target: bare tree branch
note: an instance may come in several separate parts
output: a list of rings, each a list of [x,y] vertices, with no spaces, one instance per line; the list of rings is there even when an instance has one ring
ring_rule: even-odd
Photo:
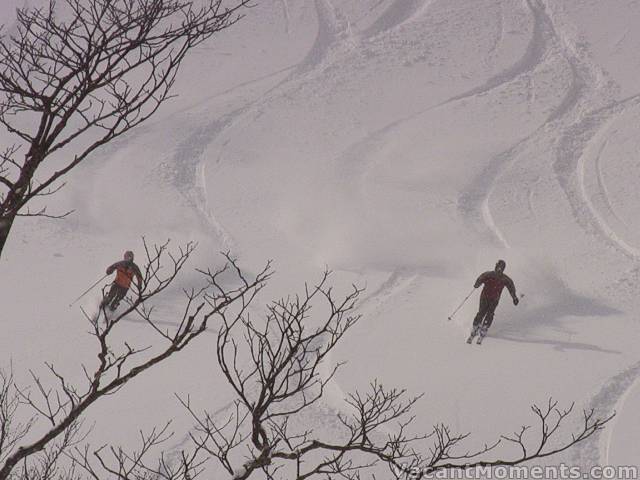
[[[236,480],[252,478],[285,479],[331,478],[360,479],[364,472],[370,471],[374,477],[381,467],[388,468],[396,478],[421,478],[434,472],[485,466],[514,465],[556,454],[570,448],[604,427],[611,418],[596,418],[593,412],[584,413],[583,429],[563,439],[560,428],[570,415],[573,407],[562,410],[552,399],[544,409],[534,405],[532,409],[538,421],[538,434],[526,439],[524,434],[533,429],[526,427],[512,436],[505,436],[471,451],[464,447],[470,435],[453,433],[447,425],[437,424],[427,433],[416,432],[412,410],[420,396],[410,398],[404,390],[385,387],[374,380],[367,391],[350,393],[345,400],[347,411],[334,413],[339,429],[332,431],[329,439],[310,428],[299,427],[306,424],[303,415],[324,396],[325,388],[341,365],[320,367],[327,359],[328,354],[359,319],[354,307],[362,290],[356,287],[342,298],[337,298],[329,284],[330,272],[326,272],[315,286],[305,285],[304,294],[277,300],[268,305],[264,322],[250,318],[248,313],[231,317],[224,315],[217,339],[217,361],[236,398],[233,411],[223,418],[197,411],[188,397],[179,399],[196,423],[191,439],[196,447],[215,460]],[[487,460],[487,456],[498,454],[498,447],[510,443],[517,445],[522,453],[505,459]],[[323,303],[323,319],[311,318],[313,304]]]
[[[61,179],[97,149],[147,120],[169,98],[180,66],[188,52],[216,33],[231,26],[241,18],[240,10],[248,4],[248,0],[60,0],[50,0],[45,7],[18,9],[16,34],[0,36],[0,123],[19,142],[0,156],[0,255],[16,216],[47,216],[44,209],[23,213],[25,206],[35,198],[52,194],[59,191]],[[66,161],[51,159],[56,152],[63,154]],[[21,147],[25,157],[19,160],[15,156]]]
[[[118,391],[128,382],[182,350],[207,329],[209,320],[213,317],[226,318],[235,308],[242,311],[255,295],[263,288],[271,273],[268,265],[250,280],[240,271],[235,260],[226,254],[226,265],[205,276],[202,288],[188,295],[182,319],[171,331],[160,336],[161,343],[153,347],[132,345],[126,340],[120,344],[113,344],[114,331],[120,327],[123,318],[130,314],[142,316],[156,333],[160,330],[151,314],[150,301],[165,290],[174,280],[194,251],[195,245],[190,243],[173,253],[168,248],[168,243],[150,246],[145,242],[146,257],[142,287],[124,310],[110,319],[102,309],[95,317],[86,316],[98,345],[97,361],[94,367],[83,366],[87,384],[81,388],[71,385],[51,364],[47,365],[57,388],[50,387],[32,372],[32,388],[15,387],[11,376],[3,376],[5,387],[1,394],[0,415],[5,415],[7,432],[0,445],[0,480],[8,478],[19,464],[29,465],[47,456],[58,440],[69,434],[68,441],[61,443],[63,452],[75,445],[81,418],[95,402]],[[18,405],[27,405],[35,414],[33,420],[25,425],[13,424]],[[166,428],[142,437],[144,445],[155,445],[166,440]],[[39,425],[38,434],[26,444],[19,445],[37,420],[44,420],[50,425],[41,433],[43,425]],[[119,454],[115,456],[124,462],[131,462],[132,458]],[[222,276],[225,272],[232,273],[238,272],[238,276],[226,275],[223,284]],[[190,467],[198,460],[192,459],[184,465]],[[75,461],[86,471],[84,462]]]

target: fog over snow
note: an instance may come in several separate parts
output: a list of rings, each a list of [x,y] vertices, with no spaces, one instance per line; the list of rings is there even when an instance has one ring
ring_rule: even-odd
[[[197,240],[199,247],[180,283],[157,305],[160,321],[175,324],[182,300],[180,288],[192,285],[195,267],[220,265],[219,251],[230,250],[251,273],[273,258],[276,274],[254,309],[259,316],[270,299],[299,291],[330,267],[337,290],[347,292],[351,283],[367,287],[358,308],[363,317],[333,353],[330,362],[345,362],[310,422],[320,422],[345,408],[343,395],[377,380],[424,396],[414,411],[421,426],[444,422],[461,431],[471,431],[470,448],[531,423],[530,404],[553,399],[617,416],[603,432],[561,455],[543,460],[545,465],[640,465],[640,188],[640,1],[612,0],[269,0],[256,2],[241,22],[196,49],[184,63],[171,100],[148,122],[99,151],[67,177],[67,186],[47,203],[50,211],[76,210],[66,220],[20,219],[0,260],[2,366],[12,363],[18,380],[28,380],[28,368],[44,373],[46,360],[80,382],[80,362],[91,363],[96,349],[79,306],[94,311],[101,298],[98,289],[72,308],[68,305],[129,248],[142,255],[142,235],[152,242]],[[95,439],[124,443],[146,429],[173,417],[179,445],[191,422],[178,405],[173,392],[186,392],[200,407],[224,411],[232,395],[216,367],[213,329],[163,366],[128,384],[118,395],[95,405],[89,413]],[[477,308],[477,291],[450,322],[446,319],[470,291],[478,274],[491,268],[502,257],[523,299],[516,308],[505,293],[483,346],[464,343]],[[152,333],[148,325],[132,317],[119,326],[142,345]],[[10,30],[19,0],[2,0],[0,21]]]

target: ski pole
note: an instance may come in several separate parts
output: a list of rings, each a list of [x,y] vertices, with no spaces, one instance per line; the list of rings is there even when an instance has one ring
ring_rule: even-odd
[[[475,286],[471,291],[465,298],[461,303],[448,318],[449,322],[450,321],[471,296],[474,292],[475,290]]]
[[[77,302],[82,298],[94,288],[108,276],[108,274],[105,274],[81,295],[68,306],[70,307]]]

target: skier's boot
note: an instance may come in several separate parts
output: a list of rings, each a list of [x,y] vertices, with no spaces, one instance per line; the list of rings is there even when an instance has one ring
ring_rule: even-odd
[[[474,337],[478,334],[479,328],[478,326],[474,326],[471,331],[470,335],[467,340],[467,343],[470,344],[472,343]]]
[[[484,326],[482,326],[479,331],[479,335],[477,340],[477,344],[481,344],[488,331],[488,327]]]

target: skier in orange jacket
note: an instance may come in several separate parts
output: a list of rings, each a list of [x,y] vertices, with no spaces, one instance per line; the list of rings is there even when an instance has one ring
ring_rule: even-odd
[[[108,307],[110,311],[115,311],[121,301],[127,294],[133,279],[135,276],[138,289],[140,292],[142,289],[142,275],[140,269],[134,262],[134,253],[127,250],[124,254],[124,260],[115,263],[108,267],[106,271],[107,275],[111,274],[115,271],[116,277],[108,293],[101,303],[101,308]]]

